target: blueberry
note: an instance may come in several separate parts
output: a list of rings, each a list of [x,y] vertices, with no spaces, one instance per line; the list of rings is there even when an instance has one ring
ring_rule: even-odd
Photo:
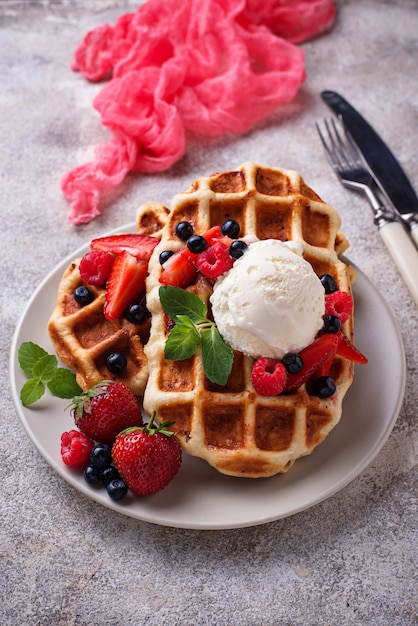
[[[97,470],[101,471],[110,465],[111,461],[111,446],[107,444],[97,444],[91,452],[90,457],[91,465]]]
[[[126,311],[126,317],[128,321],[134,324],[140,324],[145,320],[148,315],[148,311],[144,302],[145,301],[141,301],[143,302],[131,304]]]
[[[74,298],[79,305],[85,306],[93,301],[94,297],[93,293],[85,286],[81,285],[74,290]]]
[[[104,484],[107,485],[113,480],[120,479],[120,475],[117,469],[112,465],[111,465],[107,467],[101,472],[101,479]]]
[[[303,364],[302,358],[298,354],[292,353],[288,353],[283,357],[282,362],[286,370],[290,374],[295,374],[301,371]]]
[[[246,251],[248,247],[248,246],[244,241],[240,240],[237,240],[233,242],[232,243],[229,250],[230,251],[230,255],[232,258],[237,259],[241,257]]]
[[[86,482],[91,485],[95,485],[99,483],[101,478],[100,471],[92,465],[90,465],[85,468],[83,475]]]
[[[187,241],[187,246],[190,251],[195,254],[198,254],[202,252],[207,248],[208,244],[204,237],[199,235],[192,235]]]
[[[119,478],[120,479],[115,479],[110,482],[109,483],[106,488],[108,494],[111,499],[116,501],[120,500],[126,496],[128,491],[127,486],[123,480]]]
[[[338,288],[336,283],[334,279],[331,275],[327,274],[324,274],[319,277],[322,284],[325,290],[325,293],[328,294],[335,292]]]
[[[120,353],[116,352],[109,355],[106,360],[106,364],[109,371],[114,374],[118,374],[124,371],[127,365],[127,361],[126,356]]]
[[[333,334],[339,331],[341,327],[341,322],[340,320],[337,316],[333,315],[327,315],[323,316],[323,332]]]
[[[318,396],[320,398],[326,398],[331,396],[335,393],[336,389],[336,383],[331,377],[327,376],[322,376],[317,378],[314,382],[313,387],[313,394]]]
[[[159,256],[159,261],[162,266],[174,253],[173,251],[169,250],[165,250],[161,252]]]
[[[180,221],[176,226],[175,230],[176,236],[180,239],[184,241],[187,241],[193,234],[193,227],[191,223],[186,221]]]
[[[237,239],[239,235],[240,231],[240,225],[234,220],[227,220],[222,224],[221,231],[224,236],[227,236],[233,239]]]

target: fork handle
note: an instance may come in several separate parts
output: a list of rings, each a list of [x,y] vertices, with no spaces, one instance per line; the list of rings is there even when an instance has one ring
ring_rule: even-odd
[[[402,224],[396,220],[391,222],[387,222],[379,228],[379,233],[395,263],[416,304],[418,305],[418,252],[413,242]]]

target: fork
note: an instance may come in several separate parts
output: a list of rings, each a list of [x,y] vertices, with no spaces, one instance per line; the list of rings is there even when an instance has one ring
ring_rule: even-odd
[[[365,194],[372,208],[375,223],[378,228],[379,233],[417,305],[418,305],[418,252],[401,222],[397,218],[394,211],[390,210],[381,203],[373,188],[374,182],[373,178],[362,162],[360,154],[348,132],[344,129],[343,136],[334,120],[323,120],[328,139],[325,139],[324,134],[317,123],[316,127],[328,160],[331,166],[342,184],[347,188],[361,192]]]

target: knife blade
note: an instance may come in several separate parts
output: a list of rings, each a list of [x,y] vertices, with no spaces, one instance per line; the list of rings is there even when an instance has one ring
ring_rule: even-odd
[[[321,92],[321,97],[334,113],[341,118],[345,126],[361,153],[377,185],[396,210],[398,214],[409,228],[411,236],[418,246],[418,197],[403,169],[389,148],[377,133],[356,109],[335,91],[327,90]]]

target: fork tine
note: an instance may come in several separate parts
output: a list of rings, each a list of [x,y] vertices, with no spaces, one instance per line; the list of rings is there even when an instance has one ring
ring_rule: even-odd
[[[324,137],[320,127],[318,123],[316,123],[316,127],[327,157],[330,164],[338,176],[339,174],[339,165],[336,159],[335,154],[335,145],[326,120],[324,120],[324,123],[328,132],[332,146],[333,150],[331,150],[327,142]]]

